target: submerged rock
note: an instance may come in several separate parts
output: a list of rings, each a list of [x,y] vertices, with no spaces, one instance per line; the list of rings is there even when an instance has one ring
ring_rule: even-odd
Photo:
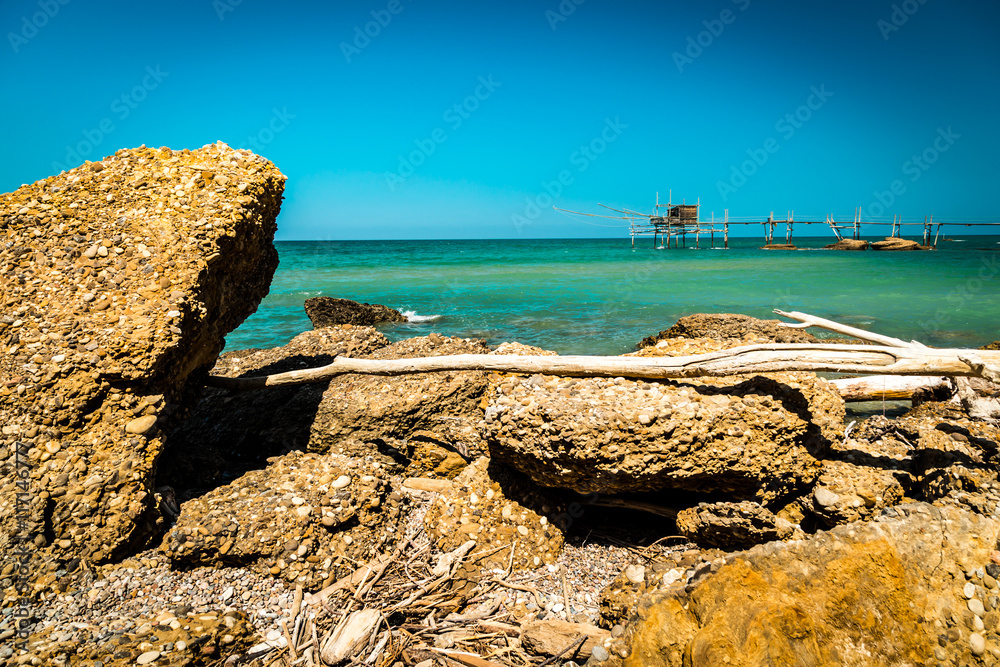
[[[875,242],[870,245],[872,250],[879,251],[905,251],[928,250],[931,248],[922,245],[915,241],[910,240],[897,237],[887,237],[882,241]]]
[[[824,249],[828,249],[854,251],[861,251],[869,249],[869,242],[864,240],[848,239],[845,238],[840,240],[836,243],[824,246]]]
[[[0,196],[0,273],[3,285],[0,337],[0,468],[0,551],[7,552],[17,539],[29,542],[35,555],[104,561],[140,543],[158,518],[152,477],[164,445],[162,429],[193,388],[195,373],[214,363],[226,336],[251,314],[266,294],[279,258],[272,244],[285,178],[267,159],[219,143],[193,151],[143,148],[126,150]],[[27,505],[14,500],[18,476],[30,491]]]
[[[400,312],[382,305],[363,303],[342,299],[321,296],[308,299],[304,302],[305,311],[315,329],[345,324],[358,325],[371,325],[383,322],[406,322],[407,318]]]
[[[849,664],[853,665],[924,664],[930,655],[955,665],[975,662],[973,656],[1000,657],[994,629],[997,623],[996,579],[988,574],[996,567],[999,522],[956,507],[937,508],[919,502],[886,510],[876,522],[839,527],[805,541],[773,542],[726,558],[692,577],[662,586],[639,601],[636,615],[610,649],[608,665],[672,666],[724,663],[749,667],[783,664]]]

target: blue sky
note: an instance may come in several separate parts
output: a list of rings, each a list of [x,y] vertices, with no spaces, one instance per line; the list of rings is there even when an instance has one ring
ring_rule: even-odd
[[[996,116],[1000,101],[1000,3],[992,2],[724,0],[685,3],[590,0],[439,2],[428,0],[344,0],[333,3],[209,0],[137,3],[72,0],[9,0],[0,5],[3,148],[0,191],[139,144],[193,149],[218,140],[252,149],[272,160],[289,177],[278,239],[500,238],[625,236],[619,221],[567,216],[551,206],[600,213],[597,202],[649,211],[656,195],[702,204],[702,216],[778,216],[850,218],[859,205],[866,219],[996,219],[1000,145]]]

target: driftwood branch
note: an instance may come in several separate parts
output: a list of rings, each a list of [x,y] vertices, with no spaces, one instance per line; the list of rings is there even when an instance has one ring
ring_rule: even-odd
[[[907,376],[877,375],[869,376],[836,379],[831,381],[837,388],[844,400],[850,402],[888,400],[905,400],[912,399],[914,392],[920,389],[935,389],[939,387],[951,386],[950,380],[943,376]]]
[[[913,348],[926,348],[922,345],[914,341],[907,342],[900,339],[871,332],[815,316],[795,311],[787,312],[776,309],[772,312],[791,319],[799,320],[800,324],[783,323],[786,328],[798,328],[817,327],[886,347]]]
[[[953,350],[958,361],[966,366],[969,372],[958,374],[944,374],[953,376],[956,397],[968,414],[974,419],[991,420],[1000,419],[1000,403],[997,399],[980,397],[972,388],[968,376],[979,377],[992,382],[1000,383],[1000,370],[994,354],[973,350]],[[775,309],[776,313],[792,319],[800,320],[801,324],[786,324],[785,326],[796,328],[807,326],[816,326],[880,344],[915,350],[930,350],[926,346],[916,341],[907,342],[897,339],[865,331],[799,312],[785,312]],[[876,378],[858,378],[859,382],[852,388],[861,393],[878,385]],[[893,382],[902,387],[913,383],[912,379],[900,378],[893,378]],[[850,401],[845,390],[849,391],[852,387],[844,386],[845,380],[839,380],[842,395]],[[852,400],[865,400],[859,398]]]
[[[678,357],[459,355],[389,360],[358,359],[339,357],[327,366],[258,377],[236,378],[209,376],[206,383],[212,386],[236,390],[249,390],[319,382],[347,373],[388,376],[447,371],[485,371],[577,377],[622,377],[652,379],[672,379],[708,376],[719,377],[736,375],[794,371],[831,372],[859,374],[977,376],[981,373],[959,358],[974,353],[969,350],[829,344],[766,344],[739,347],[710,353]],[[1000,365],[1000,352],[977,351],[987,365]]]

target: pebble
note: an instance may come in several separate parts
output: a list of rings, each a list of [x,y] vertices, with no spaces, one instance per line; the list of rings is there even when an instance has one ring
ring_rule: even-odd
[[[138,435],[147,435],[154,429],[157,419],[156,415],[146,415],[135,419],[127,423],[125,429],[126,433]]]
[[[970,611],[980,617],[985,615],[985,609],[983,604],[979,599],[973,598],[968,601],[967,605]]]
[[[631,565],[626,567],[624,571],[626,577],[632,584],[642,584],[645,580],[645,567],[641,565]]]
[[[331,484],[331,488],[336,489],[341,489],[346,487],[350,484],[351,480],[349,476],[345,475],[341,475],[335,480]]]
[[[964,595],[967,599],[972,599],[975,595],[976,589],[974,584],[971,582],[967,582],[964,587],[963,591]]]
[[[157,651],[149,651],[140,655],[136,660],[137,664],[141,665],[145,665],[153,662],[160,657],[160,653]]]
[[[986,647],[986,642],[984,636],[978,633],[971,633],[969,641],[971,652],[976,656],[981,656],[985,653]]]
[[[592,657],[599,662],[603,662],[609,659],[610,656],[607,650],[602,646],[598,645],[593,647],[591,654]]]
[[[840,499],[839,495],[822,486],[817,486],[814,490],[813,496],[818,505],[825,507],[829,507],[835,505]]]

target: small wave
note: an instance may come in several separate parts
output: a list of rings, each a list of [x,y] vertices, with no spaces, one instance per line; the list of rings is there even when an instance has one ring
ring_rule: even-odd
[[[415,323],[433,322],[441,319],[442,315],[419,315],[414,312],[416,311],[403,311],[402,314],[407,318],[408,322]]]

